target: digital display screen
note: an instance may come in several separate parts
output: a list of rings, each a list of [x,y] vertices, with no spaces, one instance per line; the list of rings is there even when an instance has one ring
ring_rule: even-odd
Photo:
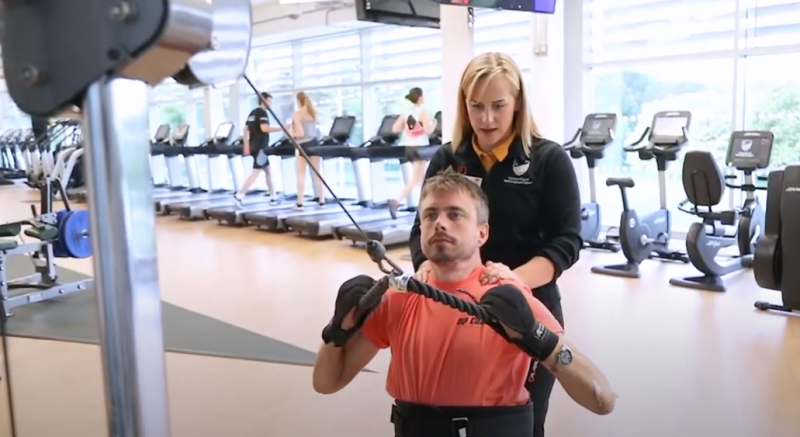
[[[684,128],[688,128],[688,119],[685,117],[661,117],[656,119],[652,131],[652,136],[663,137],[684,137]]]
[[[174,129],[172,134],[172,138],[179,141],[184,140],[186,136],[188,131],[188,125],[184,124],[181,124]]]
[[[441,4],[435,0],[366,0],[366,9],[370,11],[377,11],[383,13],[412,16],[439,18],[440,14],[439,8]]]
[[[439,0],[441,4],[450,5],[460,5],[478,8],[509,10],[531,12],[545,14],[555,14],[556,0],[465,0]]]
[[[155,134],[155,138],[158,140],[163,140],[169,137],[170,127],[170,126],[165,124],[159,126]]]
[[[729,165],[741,170],[748,169],[756,169],[768,167],[771,153],[772,143],[772,137],[755,133],[734,133],[727,161]]]
[[[339,136],[348,135],[352,132],[353,119],[348,117],[337,117],[334,121],[333,125],[331,129],[331,136]]]
[[[609,131],[613,131],[615,127],[615,119],[611,118],[587,118],[584,125],[583,130],[584,134],[589,135],[595,136],[602,135],[608,135]]]
[[[229,138],[233,128],[233,123],[223,123],[218,126],[215,135],[215,139],[225,139]]]
[[[394,135],[393,126],[398,117],[399,116],[393,116],[384,118],[380,127],[380,132],[379,130],[381,136],[390,136]]]

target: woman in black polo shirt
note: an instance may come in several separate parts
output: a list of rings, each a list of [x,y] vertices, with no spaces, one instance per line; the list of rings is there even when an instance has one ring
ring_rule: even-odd
[[[482,260],[489,266],[483,280],[490,282],[502,276],[515,275],[532,289],[535,295],[556,317],[560,323],[564,323],[559,290],[555,282],[563,272],[577,262],[582,244],[580,235],[581,213],[579,187],[571,159],[559,144],[543,138],[531,115],[526,89],[519,66],[507,55],[499,53],[487,53],[475,57],[467,66],[461,80],[452,142],[444,145],[431,160],[425,179],[446,168],[453,167],[481,186],[488,196],[490,212],[488,241],[481,249]],[[534,437],[543,437],[545,417],[555,377],[534,361],[527,385],[534,405]],[[419,278],[425,278],[430,269],[421,249],[418,216],[412,229],[410,243],[414,267]]]

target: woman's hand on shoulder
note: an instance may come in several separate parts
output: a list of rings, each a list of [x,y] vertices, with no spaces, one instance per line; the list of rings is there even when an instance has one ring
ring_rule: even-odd
[[[522,282],[518,276],[507,266],[504,264],[489,261],[485,263],[485,268],[480,277],[480,281],[482,285],[487,285],[497,283],[502,280],[509,280]]]
[[[419,269],[415,272],[414,277],[417,280],[421,282],[427,282],[431,272],[430,260],[426,260],[421,264]]]

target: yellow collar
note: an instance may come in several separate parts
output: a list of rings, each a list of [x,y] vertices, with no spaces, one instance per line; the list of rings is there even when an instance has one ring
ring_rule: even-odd
[[[480,159],[485,159],[490,158],[500,162],[504,160],[508,155],[511,146],[516,136],[512,134],[506,139],[500,142],[495,148],[488,152],[484,151],[479,147],[475,136],[472,139],[472,144],[473,148]]]

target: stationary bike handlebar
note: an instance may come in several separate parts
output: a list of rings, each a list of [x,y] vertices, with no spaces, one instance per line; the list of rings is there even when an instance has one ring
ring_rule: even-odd
[[[681,139],[686,140],[688,137],[688,131],[686,127],[682,127],[682,137],[675,140],[674,143],[666,143],[658,142],[660,143],[644,142],[651,130],[648,126],[636,142],[622,148],[627,152],[638,152],[647,149],[656,150],[663,153],[676,152],[682,145],[686,141],[681,141]]]
[[[647,138],[650,132],[650,127],[647,127],[643,132],[639,139],[633,143],[622,147],[627,152],[636,152],[643,149],[647,147],[647,143],[642,144]]]
[[[688,200],[690,199],[685,199],[678,204],[677,209],[682,212],[692,215],[696,215],[697,211],[696,207]]]
[[[736,189],[741,190],[746,192],[765,191],[768,189],[766,186],[759,186],[752,184],[747,184],[735,185],[727,181],[732,180],[738,179],[738,175],[725,175],[725,186],[732,189]],[[757,182],[768,182],[768,176],[757,175],[756,178]]]
[[[571,139],[562,145],[563,149],[568,151],[575,148],[577,146],[577,142],[583,132],[582,128],[579,128]]]
[[[608,145],[606,144],[601,144],[583,143],[580,141],[582,136],[584,132],[582,128],[579,128],[571,139],[562,145],[562,148],[566,151],[571,151],[579,147],[587,151],[597,151],[604,150],[602,149]],[[607,134],[609,138],[613,139],[613,130],[609,129]]]

